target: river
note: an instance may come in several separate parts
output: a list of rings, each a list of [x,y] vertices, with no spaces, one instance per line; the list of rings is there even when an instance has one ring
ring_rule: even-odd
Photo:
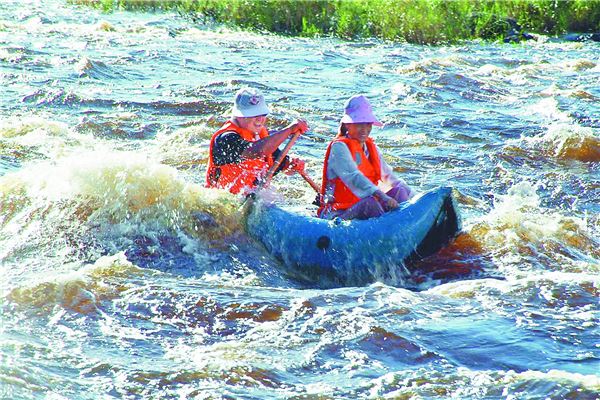
[[[0,1],[0,399],[600,399],[600,106],[600,43],[563,42],[544,37],[519,44],[473,42],[450,46],[423,46],[370,40],[351,42],[330,38],[296,38],[238,31],[218,26],[200,26],[177,13],[104,13],[55,1]],[[419,271],[394,282],[376,282],[360,287],[321,288],[289,279],[278,262],[244,232],[239,200],[229,194],[202,188],[209,137],[225,120],[235,91],[244,85],[261,89],[272,108],[269,124],[274,130],[301,116],[312,128],[291,150],[306,161],[308,173],[319,182],[326,144],[334,135],[346,98],[365,93],[385,126],[372,132],[390,166],[417,191],[452,185],[462,214],[463,232],[449,247],[419,264]],[[312,202],[315,193],[300,177],[276,176],[273,183],[281,197],[297,208]]]

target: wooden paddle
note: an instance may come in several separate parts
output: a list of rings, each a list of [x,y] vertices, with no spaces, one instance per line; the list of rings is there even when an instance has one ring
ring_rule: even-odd
[[[269,183],[272,178],[274,173],[280,165],[283,160],[299,136],[301,132],[296,132],[281,152],[271,168],[267,172],[262,187],[268,187]],[[305,171],[295,171],[300,174],[309,185],[318,193],[320,192],[320,188],[317,183],[315,183]]]
[[[317,183],[315,183],[305,171],[297,171],[312,188],[318,193],[320,192],[320,188]]]
[[[302,132],[296,132],[289,141],[279,155],[272,166],[268,170],[260,186],[261,187],[268,187],[272,178],[274,173],[280,165],[287,154],[298,138]]]
[[[296,132],[283,149],[280,153],[272,166],[270,167],[262,181],[257,184],[257,189],[267,188],[269,185],[274,173],[282,162],[284,158],[300,135],[302,132]],[[249,208],[253,201],[247,201],[255,198],[255,191],[245,196],[245,197],[240,208],[245,210],[243,214],[247,214]]]

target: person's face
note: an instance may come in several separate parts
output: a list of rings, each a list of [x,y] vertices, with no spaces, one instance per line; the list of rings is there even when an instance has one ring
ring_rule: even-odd
[[[240,127],[251,131],[256,133],[260,131],[265,124],[267,118],[266,114],[253,117],[237,117],[236,119]]]
[[[372,127],[372,123],[346,123],[347,132],[347,136],[352,139],[358,140],[360,143],[364,143],[368,137],[371,131]]]

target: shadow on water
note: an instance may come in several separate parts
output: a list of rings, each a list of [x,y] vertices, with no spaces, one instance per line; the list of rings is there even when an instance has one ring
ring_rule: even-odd
[[[417,288],[425,286],[429,287],[460,280],[466,280],[490,278],[504,280],[503,276],[498,273],[498,269],[489,255],[485,253],[476,240],[467,233],[460,233],[451,243],[427,257],[412,261],[409,268],[410,274],[407,280],[410,288],[415,284]]]
[[[592,359],[588,364],[579,360],[562,358],[558,355],[568,353],[571,345],[567,343],[559,343],[549,338],[542,332],[533,332],[527,328],[516,325],[514,321],[491,314],[474,317],[462,317],[440,321],[433,319],[420,326],[416,330],[430,351],[443,353],[446,358],[454,363],[476,370],[512,370],[518,372],[530,371],[532,365],[536,365],[536,369],[544,371],[555,369],[584,374],[594,374],[596,370]]]
[[[253,285],[272,287],[299,288],[308,288],[303,282],[296,281],[285,274],[274,259],[256,242],[242,234],[236,234],[219,243],[209,243],[200,250],[190,252],[180,238],[171,234],[164,233],[156,237],[151,237],[140,235],[133,238],[125,252],[127,259],[134,264],[143,268],[150,268],[185,278],[202,278],[210,276],[225,276]]]

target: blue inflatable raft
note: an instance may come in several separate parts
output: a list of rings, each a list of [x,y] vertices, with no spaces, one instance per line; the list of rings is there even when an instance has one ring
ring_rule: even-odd
[[[375,281],[381,281],[399,284],[410,268],[410,262],[433,254],[455,237],[462,227],[452,194],[452,188],[441,187],[416,196],[409,201],[401,204],[399,208],[380,217],[366,220],[325,220],[288,211],[274,204],[269,204],[252,199],[246,225],[248,233],[263,244],[270,253],[283,262],[289,275],[305,281],[313,282],[320,286],[361,285]]]

